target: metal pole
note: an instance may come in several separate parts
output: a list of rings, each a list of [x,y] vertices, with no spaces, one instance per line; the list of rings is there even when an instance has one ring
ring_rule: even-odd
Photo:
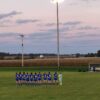
[[[57,59],[58,71],[60,67],[60,51],[59,46],[60,48],[59,44],[60,46],[59,39],[59,3],[58,2],[56,3],[57,9]]]
[[[24,35],[19,35],[21,36],[22,44],[22,67],[24,67],[24,45],[23,41],[24,39]]]

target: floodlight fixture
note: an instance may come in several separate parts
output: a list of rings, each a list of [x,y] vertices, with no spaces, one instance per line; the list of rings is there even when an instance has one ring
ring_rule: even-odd
[[[64,2],[64,0],[51,0],[51,3],[60,3]]]

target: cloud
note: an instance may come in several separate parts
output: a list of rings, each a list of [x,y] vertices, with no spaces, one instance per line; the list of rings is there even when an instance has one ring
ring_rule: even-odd
[[[35,23],[41,20],[36,19],[32,20],[34,19],[19,19],[15,22],[18,24],[26,24],[31,23]]]
[[[75,32],[75,33],[71,35],[69,33],[69,35],[65,33],[62,34],[61,37],[65,42],[66,39],[69,40],[67,39],[72,40],[72,39],[75,40],[73,39],[79,40],[83,40],[81,39],[85,40],[92,39],[96,39],[100,37],[100,35],[97,31],[97,33],[86,32],[82,31],[84,32]]]
[[[52,51],[51,49],[53,48],[53,52],[55,50],[56,52],[56,35],[58,34],[52,32],[56,30],[51,29],[53,30],[48,30],[41,32],[37,31],[39,32],[34,32],[30,34],[30,33],[26,35],[25,36],[25,49],[27,52],[27,48],[32,48],[32,47],[36,48],[33,50],[37,50],[38,49],[40,53],[42,49],[43,50],[48,50]],[[68,37],[68,34],[60,34],[60,43],[63,50],[67,50],[66,49],[65,47],[72,46],[69,48],[73,48],[76,47],[75,51],[76,49],[77,51],[77,47],[84,47],[89,44],[91,44],[92,47],[93,45],[94,47],[97,42],[99,44],[97,40],[99,40],[100,35],[98,33],[100,32],[96,33],[93,33],[89,32],[91,33],[86,32],[82,31],[84,32],[78,32],[80,33],[75,32],[72,37],[70,33]],[[20,44],[21,38],[20,38],[18,33],[15,33],[11,32],[13,33],[7,32],[9,33],[0,33],[0,43],[1,48],[4,47],[5,47],[8,52],[9,47],[10,48],[13,47],[18,48],[19,45],[20,47]],[[95,44],[92,45],[92,42],[93,43]],[[19,50],[21,49],[17,49],[15,50]]]
[[[80,21],[76,21],[72,20],[74,21],[69,21],[65,22],[67,21],[63,22],[59,22],[59,25],[62,26],[73,26],[78,25],[83,23]],[[57,25],[57,23],[53,22],[48,22],[46,23],[39,23],[38,26],[39,26],[52,27]]]
[[[89,7],[99,5],[97,4],[100,4],[100,0],[72,0],[69,4],[69,6],[80,6],[84,5],[84,6],[88,5]],[[90,5],[91,5],[92,6],[90,6]]]
[[[100,27],[91,25],[85,25],[85,23],[81,21],[76,21],[78,20],[74,21],[76,20],[72,21],[70,21],[62,23],[60,23],[60,29],[59,30],[61,34],[66,33],[76,34],[75,33],[75,32],[79,32],[78,33],[83,31],[89,33],[87,32],[93,33],[91,32],[95,32],[100,29]],[[41,29],[43,30],[39,32],[43,34],[40,34],[38,35],[37,33],[37,38],[39,35],[40,35],[41,38],[41,35],[45,34],[47,37],[48,33],[49,35],[54,34],[56,35],[57,31],[56,26],[55,28],[56,24],[54,23],[48,23],[46,24],[42,24],[42,26],[49,27],[44,29],[45,30]]]
[[[77,21],[70,21],[62,24],[65,26],[67,25],[68,26],[73,26],[74,25],[75,26],[81,24],[83,22]]]
[[[59,25],[63,26],[61,25],[66,26],[73,26],[81,24],[83,22],[77,21],[67,21],[69,22],[59,23]],[[56,26],[58,24],[56,23],[50,22],[52,23],[49,22],[44,24],[38,24],[41,26],[45,26],[49,27]]]
[[[60,27],[60,31],[63,32],[76,30],[79,31],[85,31],[96,30],[100,29],[100,27],[89,25],[84,25],[86,24],[80,21],[68,21],[70,22],[66,22],[62,24],[62,27]]]
[[[100,27],[87,26],[81,26],[83,27],[79,27],[78,30],[95,30],[100,29]]]
[[[0,25],[1,28],[9,27],[11,25]]]
[[[55,26],[57,24],[55,23],[46,23],[45,26],[50,27],[51,26]]]
[[[30,34],[29,37],[35,37],[33,38],[37,37],[36,38],[46,37],[50,37],[56,34],[54,34],[54,33],[49,30],[41,32],[35,32]]]
[[[13,26],[11,25],[12,21],[13,20],[6,19],[2,19],[4,20],[0,20],[0,27],[6,27]]]
[[[8,32],[4,33],[6,32],[2,32],[1,34],[0,32],[0,38],[7,37],[14,37],[19,36],[19,33]]]
[[[21,14],[21,12],[13,11],[12,12],[1,14],[0,15],[0,20],[3,19],[10,17],[11,17]]]
[[[34,40],[41,41],[39,40],[44,41],[53,41],[55,38],[57,34],[56,33],[56,29],[46,29],[48,30],[36,31],[38,32],[29,33],[29,35],[27,35],[27,39],[32,40]]]

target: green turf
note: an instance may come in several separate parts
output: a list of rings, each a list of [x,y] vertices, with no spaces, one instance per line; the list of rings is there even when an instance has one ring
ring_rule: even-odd
[[[0,71],[0,100],[99,100],[100,98],[100,73],[82,72],[63,72],[63,85],[61,86],[37,86],[35,87],[31,86],[27,86],[17,87],[15,83],[15,71]]]
[[[45,66],[34,66],[32,67],[22,67],[24,68],[20,67],[0,67],[0,71],[16,71],[14,72],[19,71],[29,71],[33,70],[38,71],[49,71],[47,70],[52,71],[57,71],[58,69],[58,67],[56,66],[51,66],[53,67],[49,66],[51,67],[47,66],[43,67]],[[79,67],[75,66],[68,66],[70,67],[66,66],[68,67],[60,66],[59,70],[61,71],[74,72],[84,72],[88,71],[88,67],[84,66],[79,66],[81,67],[77,66]]]

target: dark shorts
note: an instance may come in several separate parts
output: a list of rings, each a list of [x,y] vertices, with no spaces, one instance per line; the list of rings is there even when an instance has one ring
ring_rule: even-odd
[[[25,81],[25,78],[23,78],[23,81]]]
[[[44,78],[44,80],[47,80],[47,78]]]
[[[20,82],[22,79],[23,78],[19,78]]]
[[[48,78],[49,81],[51,81],[51,78]]]
[[[34,81],[37,81],[37,79],[34,79]]]
[[[19,81],[18,77],[17,79],[16,77],[16,81]]]
[[[26,81],[29,81],[29,78],[27,78]]]
[[[30,79],[30,81],[33,81],[33,79]]]
[[[42,78],[38,78],[39,82],[41,79]]]
[[[59,80],[56,78],[54,78],[54,80]]]

